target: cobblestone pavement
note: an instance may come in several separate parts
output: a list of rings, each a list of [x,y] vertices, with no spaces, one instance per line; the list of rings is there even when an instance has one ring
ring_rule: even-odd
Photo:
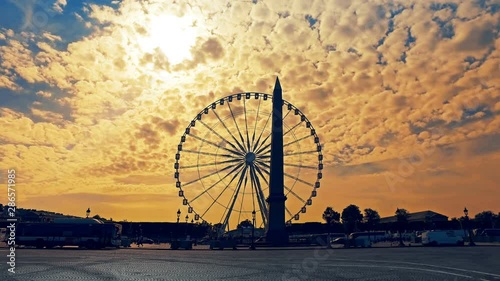
[[[103,250],[55,249],[16,249],[16,274],[8,273],[7,248],[0,249],[0,260],[5,259],[0,264],[0,280],[211,280],[382,280],[500,280],[500,247],[490,246],[476,247],[445,247],[431,248],[417,247],[395,248],[339,249],[310,248],[306,249],[291,248],[281,249],[264,248],[253,251],[247,249],[214,251],[200,249],[188,250],[175,250],[148,248],[138,248]]]

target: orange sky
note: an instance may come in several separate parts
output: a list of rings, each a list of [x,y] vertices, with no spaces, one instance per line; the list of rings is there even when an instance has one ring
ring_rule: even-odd
[[[329,205],[339,212],[350,203],[378,210],[382,216],[392,215],[398,207],[414,212],[430,209],[452,217],[461,216],[464,205],[474,214],[484,210],[500,211],[500,176],[497,169],[500,163],[500,65],[499,12],[491,2],[461,1],[366,1],[360,0],[296,1],[110,1],[107,5],[60,0],[39,2],[33,0],[21,5],[14,1],[3,1],[0,8],[9,14],[0,20],[0,181],[4,186],[7,168],[15,168],[17,172],[17,203],[19,207],[42,209],[83,216],[88,207],[96,214],[117,220],[142,221],[174,221],[177,208],[187,213],[175,186],[174,167],[177,145],[188,124],[206,106],[228,95],[246,91],[271,93],[276,77],[280,77],[285,99],[297,107],[310,120],[321,140],[324,169],[318,194],[299,221],[320,221],[322,212]],[[201,213],[210,200],[205,199],[195,207]],[[6,192],[0,192],[0,203],[6,203]],[[256,116],[256,103],[246,110]],[[315,165],[314,159],[305,157],[300,160]],[[305,170],[300,176],[309,179]]]

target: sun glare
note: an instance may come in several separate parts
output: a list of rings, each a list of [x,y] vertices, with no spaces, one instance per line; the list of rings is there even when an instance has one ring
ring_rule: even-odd
[[[152,19],[149,24],[148,36],[142,38],[141,44],[145,51],[150,52],[157,48],[159,48],[166,56],[171,64],[178,64],[187,59],[191,59],[191,49],[195,43],[197,35],[197,30],[193,23],[194,19],[187,17],[180,18],[172,15],[166,15],[164,16],[158,16]]]

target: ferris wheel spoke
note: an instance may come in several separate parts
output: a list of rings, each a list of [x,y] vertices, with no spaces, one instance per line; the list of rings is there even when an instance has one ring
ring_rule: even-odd
[[[255,186],[256,184],[254,180],[252,180],[251,181],[251,189],[252,203],[253,211],[255,211],[255,197],[256,195],[254,193]],[[252,167],[250,168],[251,178],[253,179],[252,174],[254,168]]]
[[[246,107],[246,99],[244,99],[244,109],[245,125],[246,132],[247,148],[247,152],[251,151],[250,150],[250,140],[249,136],[248,123]]]
[[[285,209],[287,213],[291,216],[293,216],[293,215],[286,205],[285,204]]]
[[[197,121],[200,122],[202,124],[213,133],[217,136],[223,141],[228,144],[232,147],[237,151],[238,149],[234,144],[223,137],[212,128],[210,127],[205,123],[201,120]]]
[[[271,142],[269,143],[265,146],[261,148],[256,152],[255,153],[255,154],[259,154],[263,151],[270,147],[271,146]]]
[[[242,159],[240,155],[236,156],[227,154],[219,154],[207,152],[199,151],[184,149],[183,148],[182,152],[185,152],[193,154],[200,154],[209,156],[213,156],[218,157],[218,156],[228,158]]]
[[[236,165],[231,171],[221,178],[216,182],[206,189],[201,193],[193,198],[190,202],[192,203],[193,202],[201,196],[205,194],[218,184],[228,177],[232,174],[236,172],[236,174],[238,170],[241,170],[243,163],[239,164],[241,165]],[[227,167],[223,169],[220,171],[226,170],[230,167]]]
[[[264,140],[260,145],[258,149],[260,149],[261,146],[270,138],[272,134],[272,129],[271,132],[266,136]],[[288,111],[285,115],[286,116],[283,116],[282,121],[284,124],[284,122],[286,118],[289,114],[292,111]],[[254,146],[257,147],[257,144]],[[272,115],[271,113],[270,117]],[[267,126],[267,121],[266,124]],[[260,141],[260,136],[259,139]],[[255,147],[254,150],[255,152]],[[262,136],[262,133],[261,134]]]
[[[305,203],[306,203],[306,200],[303,199],[291,189],[286,186],[283,187],[287,190],[287,191],[293,195],[302,202]]]
[[[212,111],[219,121],[223,126],[232,138],[236,143],[240,149],[240,150],[244,152],[245,150],[244,146],[240,143],[232,133],[224,122],[216,112],[214,109],[213,111]]]
[[[269,155],[262,155],[255,157],[259,160],[269,159],[272,157]]]
[[[254,127],[252,139],[252,145],[254,144],[255,140],[257,125],[259,118],[260,107],[261,103],[261,99],[259,99],[259,101],[257,109],[256,117]]]
[[[255,183],[254,187],[256,192],[258,204],[261,211],[261,216],[263,221],[267,226],[268,216],[268,212],[264,194],[260,182],[258,175],[254,171],[258,169],[256,165],[251,165],[250,172],[251,177],[253,182]]]
[[[240,210],[238,217],[238,218],[237,222],[239,223],[241,218],[241,214],[243,209],[243,204],[245,196],[245,193],[247,185],[247,180],[248,176],[247,174],[245,177],[245,183],[243,189],[241,201],[240,207],[239,211]],[[248,174],[248,168],[246,172]]]
[[[183,186],[187,186],[194,183],[198,181],[200,181],[211,176],[219,174],[222,171],[226,170],[230,168],[238,165],[242,165],[244,163],[242,162],[239,164],[237,164],[229,165],[222,169],[205,175],[199,178],[192,181],[188,182],[184,184],[183,185]]]
[[[302,121],[298,123],[292,127],[287,131],[282,135],[285,136],[289,133],[294,130],[301,124],[302,124]]]
[[[309,186],[314,187],[314,184],[312,184],[306,181],[294,176],[287,173],[284,173],[285,176],[293,179],[304,184]]]
[[[299,168],[303,168],[317,170],[318,168],[318,166],[310,166],[298,164],[286,163],[284,163],[284,166],[290,166]]]
[[[240,176],[237,185],[233,193],[233,197],[231,201],[231,197],[226,207],[227,212],[225,214],[225,218],[223,224],[224,228],[227,224],[228,226],[229,220],[231,215],[238,196],[240,190],[243,183],[244,181],[246,185],[247,180],[246,173],[248,167],[246,164]]]
[[[271,134],[270,134],[262,141],[257,149],[259,151],[263,150],[261,149],[264,144],[268,141],[271,136]],[[271,142],[270,142],[265,146],[268,147],[271,145]]]
[[[286,147],[290,145],[298,142],[308,138],[314,135],[308,135],[306,136],[305,136],[301,138],[295,140],[286,144],[285,143],[283,147]]]
[[[268,186],[269,184],[269,183],[267,179],[263,173],[263,172],[267,174],[269,176],[270,176],[270,172],[267,170],[259,166],[261,165],[261,164],[257,162],[255,166],[255,170],[258,172],[261,177],[261,179],[262,177]]]
[[[231,116],[235,125],[239,135],[244,148],[243,151],[246,152],[245,146],[245,142],[240,129],[237,122],[229,102],[227,104],[231,114]]]
[[[292,153],[285,154],[284,157],[296,155],[307,154],[311,154],[319,152],[317,150],[313,150],[311,151],[304,151]]]
[[[184,169],[194,168],[203,167],[213,166],[215,165],[231,163],[238,162],[243,162],[243,160],[241,159],[232,159],[230,160],[225,160],[225,161],[209,163],[196,165],[182,166],[179,168]]]
[[[268,162],[264,162],[264,161],[257,160],[256,162],[260,165],[268,169],[263,169],[263,171],[267,173],[269,175],[270,175],[269,170],[270,172],[270,164],[269,166]]]
[[[237,155],[242,156],[244,155],[241,152],[229,149],[225,147],[219,145],[210,141],[197,136],[193,134],[189,135],[193,137],[196,139],[200,140],[200,141],[211,145],[220,149],[222,149]]]
[[[231,184],[236,178],[238,176],[238,172],[235,172],[233,176],[229,182],[214,200],[205,211],[201,216],[203,217],[213,206],[227,189],[228,189]],[[241,171],[245,168],[240,166],[239,172],[240,171]]]
[[[257,140],[253,145],[253,147],[252,151],[255,151],[259,144],[261,138],[265,129],[267,126],[272,115],[272,113],[271,112],[268,116],[264,125],[262,128],[262,129]]]

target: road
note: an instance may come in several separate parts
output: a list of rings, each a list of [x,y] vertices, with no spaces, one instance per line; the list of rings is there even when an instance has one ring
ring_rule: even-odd
[[[486,246],[464,247],[445,247],[429,248],[419,247],[348,249],[298,248],[274,249],[264,248],[253,251],[247,249],[214,251],[200,249],[188,250],[173,250],[153,248],[138,248],[103,250],[55,249],[16,249],[15,275],[7,271],[9,267],[6,248],[0,249],[0,260],[5,259],[0,264],[0,280],[211,280],[341,280],[500,280],[500,246]]]

